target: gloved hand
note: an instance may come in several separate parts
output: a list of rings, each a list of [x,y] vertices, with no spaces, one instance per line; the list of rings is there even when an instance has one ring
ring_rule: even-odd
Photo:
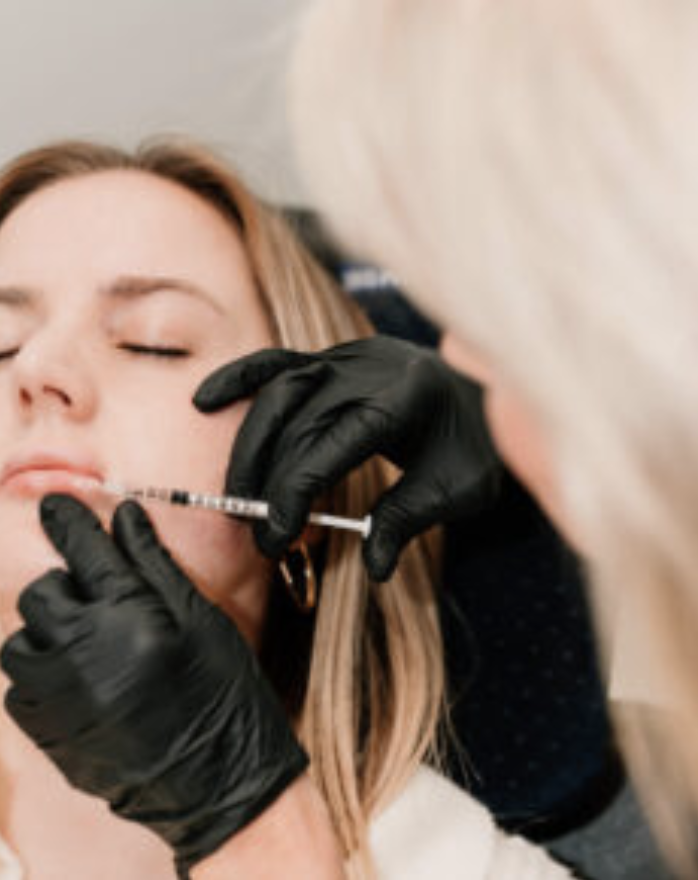
[[[158,540],[144,511],[134,502],[125,502],[116,510],[111,538],[88,508],[70,496],[52,495],[42,500],[41,517],[46,534],[65,559],[69,570],[52,570],[24,589],[18,606],[26,624],[3,645],[0,663],[12,681],[5,707],[22,729],[42,748],[75,787],[108,801],[114,813],[156,831],[173,849],[180,877],[260,813],[308,766],[306,756],[293,735],[281,707],[262,676],[251,651],[232,622],[199,594]]]
[[[228,494],[267,500],[271,505],[270,518],[253,525],[257,543],[266,556],[278,556],[302,531],[314,499],[372,455],[381,454],[405,472],[396,485],[384,493],[372,511],[372,531],[364,546],[364,562],[371,577],[379,582],[390,577],[401,551],[412,537],[441,521],[481,511],[494,497],[501,469],[484,424],[481,389],[451,369],[434,352],[394,338],[378,336],[340,345],[312,355],[278,349],[262,350],[223,367],[204,380],[193,401],[202,412],[211,412],[247,396],[258,393],[234,443],[226,484]]]

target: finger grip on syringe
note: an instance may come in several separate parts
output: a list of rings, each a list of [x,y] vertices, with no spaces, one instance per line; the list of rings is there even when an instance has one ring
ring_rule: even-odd
[[[360,519],[344,517],[326,513],[312,512],[309,516],[309,522],[315,525],[357,532],[365,538],[370,534],[372,522],[370,515]],[[257,501],[248,501],[244,499],[230,497],[226,499],[228,506],[228,512],[239,516],[265,519],[269,518],[269,506],[267,502]],[[190,497],[195,498],[190,492]]]
[[[360,519],[349,518],[325,513],[312,512],[309,517],[309,522],[319,526],[359,532],[365,539],[371,533],[371,519],[370,515]],[[239,516],[265,519],[269,518],[269,506],[267,502],[257,501],[248,501],[244,499],[230,497],[226,499],[228,512]],[[195,501],[195,496],[189,495]]]
[[[322,513],[311,513],[309,517],[309,521],[314,524],[327,527],[331,527],[359,532],[365,539],[370,535],[372,523],[371,516],[367,515],[362,519],[355,519]]]

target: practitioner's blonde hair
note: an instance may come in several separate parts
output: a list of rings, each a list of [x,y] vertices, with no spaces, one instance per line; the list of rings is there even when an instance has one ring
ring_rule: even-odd
[[[698,812],[698,79],[698,4],[685,0],[320,0],[310,13],[293,68],[293,114],[305,174],[313,196],[348,245],[393,270],[428,311],[485,356],[501,378],[524,400],[548,441],[567,517],[587,554],[600,627],[607,645],[616,596],[629,596],[647,633],[643,647],[645,668],[664,685],[661,697],[672,709],[628,708],[619,720],[627,756],[664,840],[683,872],[694,877]]]
[[[323,568],[320,599],[315,616],[304,620],[281,591],[272,591],[269,625],[265,637],[264,658],[311,757],[313,775],[326,800],[347,860],[349,876],[361,880],[374,876],[367,845],[367,819],[401,790],[417,766],[433,750],[444,685],[442,647],[432,583],[432,551],[423,539],[409,546],[393,579],[377,586],[369,582],[362,564],[360,541],[346,533],[333,532],[320,553]],[[372,333],[360,310],[339,290],[298,241],[282,218],[252,195],[226,163],[202,146],[166,141],[147,144],[134,153],[85,142],[58,143],[23,155],[0,175],[0,224],[31,193],[69,178],[119,169],[152,174],[174,181],[214,205],[232,225],[242,241],[277,345],[311,351]],[[325,500],[326,506],[349,515],[362,515],[393,478],[386,464],[375,459],[357,470]]]

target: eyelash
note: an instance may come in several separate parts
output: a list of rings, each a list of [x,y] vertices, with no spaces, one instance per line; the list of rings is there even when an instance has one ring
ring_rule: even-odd
[[[177,359],[183,359],[189,357],[191,352],[186,349],[171,347],[159,347],[128,343],[122,343],[117,347],[121,350],[134,354],[172,360]],[[9,360],[19,353],[20,348],[15,348],[4,351],[0,351],[0,362]]]
[[[189,350],[175,347],[165,347],[149,346],[133,343],[122,343],[117,347],[121,350],[134,354],[166,359],[181,359],[189,357],[191,353]]]

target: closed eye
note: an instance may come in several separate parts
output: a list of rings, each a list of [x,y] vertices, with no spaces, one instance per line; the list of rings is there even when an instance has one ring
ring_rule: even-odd
[[[192,354],[188,349],[166,346],[150,346],[133,343],[121,343],[118,347],[119,349],[133,354],[147,356],[169,359],[179,359],[188,357]]]
[[[0,352],[0,361],[8,360],[15,356],[19,351],[19,347],[14,348],[5,350]]]

